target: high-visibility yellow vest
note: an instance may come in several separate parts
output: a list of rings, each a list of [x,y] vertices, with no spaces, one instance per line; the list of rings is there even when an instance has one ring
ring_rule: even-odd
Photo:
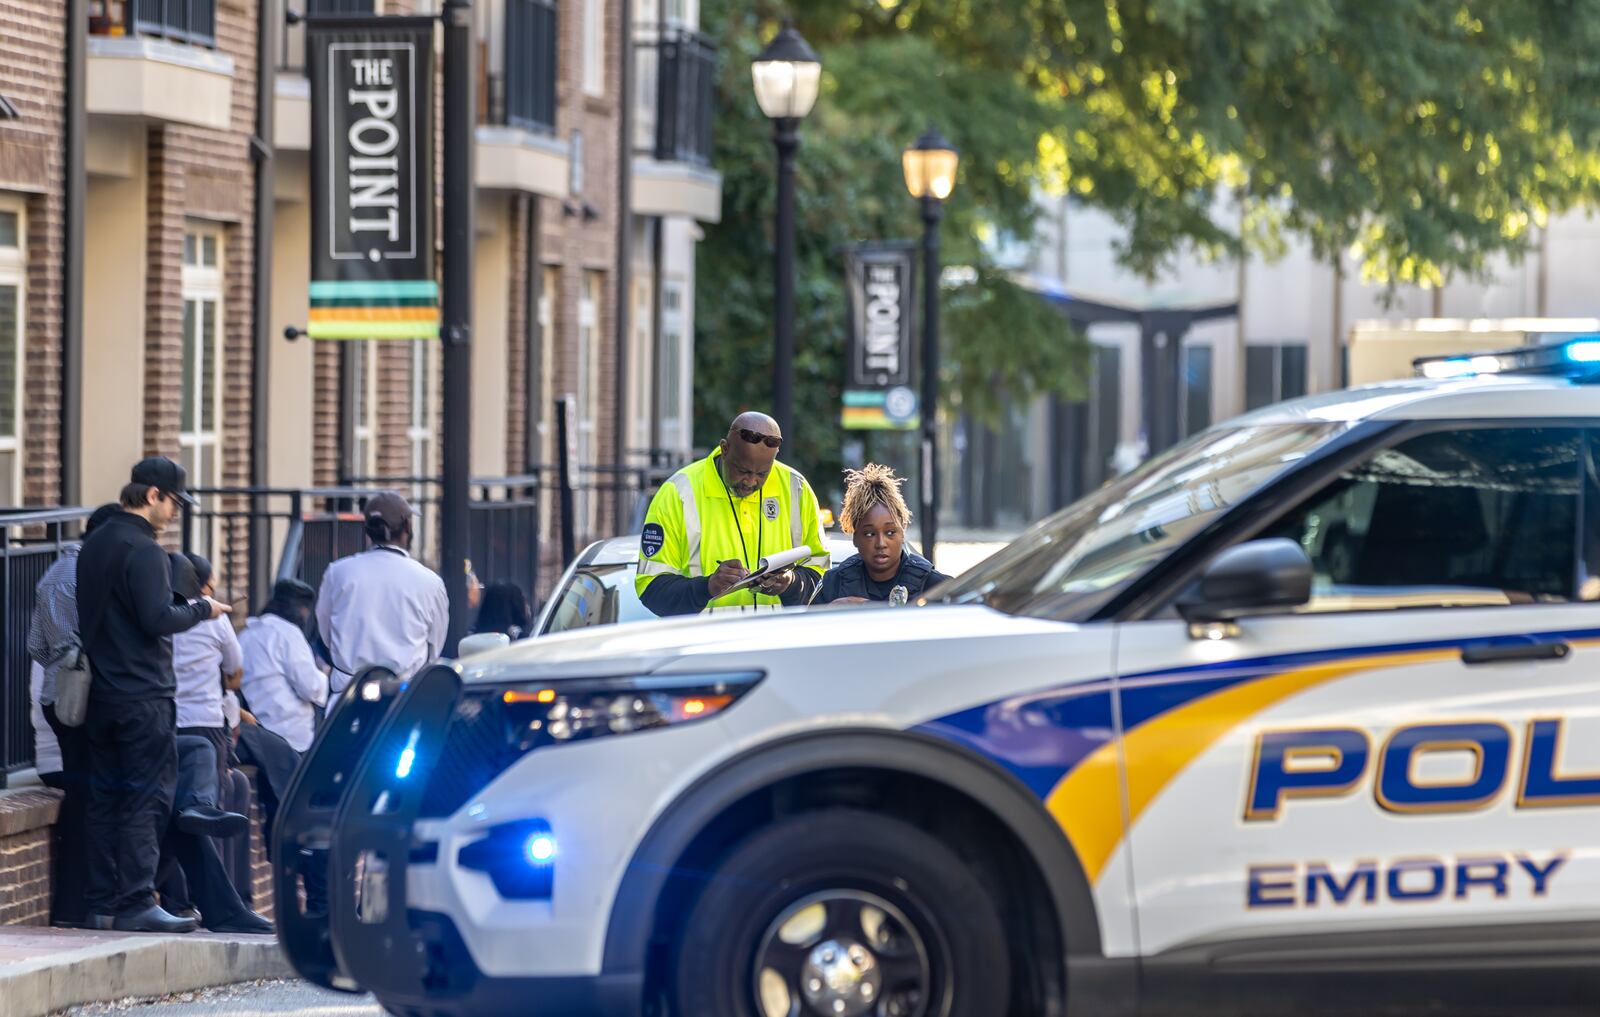
[[[820,514],[816,496],[801,473],[776,461],[761,489],[741,500],[724,484],[717,463],[722,451],[718,450],[680,470],[659,488],[648,509],[635,586],[641,596],[655,578],[666,573],[695,578],[713,573],[723,560],[739,560],[752,572],[762,558],[804,544],[814,554],[805,566],[822,574],[831,566],[821,535]],[[779,605],[779,598],[743,589],[711,602],[708,609]]]

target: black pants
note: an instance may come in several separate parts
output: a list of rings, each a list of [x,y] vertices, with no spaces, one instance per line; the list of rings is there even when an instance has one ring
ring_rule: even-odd
[[[213,743],[205,737],[185,735],[180,731],[176,738],[178,758],[176,788],[173,807],[174,815],[193,806],[219,806],[218,771]],[[172,831],[164,843],[155,884],[163,905],[169,912],[177,913],[196,903],[190,893],[186,870],[171,849]]]
[[[61,772],[46,779],[46,783],[63,791],[63,797],[58,819],[53,832],[52,869],[52,923],[78,925],[86,920],[85,889],[89,867],[88,862],[86,820],[89,792],[88,739],[83,727],[70,727],[60,723],[53,704],[43,706],[44,717],[59,743],[63,762]]]
[[[252,836],[248,834],[216,841],[235,888],[246,907],[256,907],[253,901]],[[239,770],[231,769],[227,771],[228,781],[224,786],[222,807],[231,812],[249,815],[252,797],[251,781]]]
[[[131,702],[107,702],[91,697],[86,720],[90,777],[88,844],[87,908],[90,913],[115,915],[139,911],[154,904],[154,885],[162,839],[170,822],[176,778],[175,701],[169,698]]]

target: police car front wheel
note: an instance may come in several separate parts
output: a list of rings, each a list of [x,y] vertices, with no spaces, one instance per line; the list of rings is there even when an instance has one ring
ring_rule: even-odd
[[[677,1015],[724,1014],[737,1017],[998,1017],[1009,1010],[1009,964],[1002,924],[991,893],[945,843],[904,821],[864,812],[838,809],[792,816],[750,836],[719,864],[689,917],[678,951],[673,990]]]

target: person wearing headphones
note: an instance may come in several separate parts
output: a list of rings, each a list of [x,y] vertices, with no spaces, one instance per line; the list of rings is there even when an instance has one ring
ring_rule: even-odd
[[[415,511],[401,494],[387,490],[369,498],[364,511],[364,529],[371,546],[366,551],[331,563],[325,572],[316,601],[316,621],[322,639],[330,654],[332,667],[328,702],[331,707],[357,674],[366,667],[380,664],[392,670],[404,682],[442,653],[448,631],[449,605],[443,581],[437,574],[411,557]]]

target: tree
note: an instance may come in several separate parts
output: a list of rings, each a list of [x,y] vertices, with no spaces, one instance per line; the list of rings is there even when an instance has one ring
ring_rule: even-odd
[[[849,240],[917,235],[916,213],[899,182],[899,150],[931,119],[963,150],[962,172],[944,231],[948,262],[976,268],[974,289],[945,292],[952,402],[981,415],[993,413],[997,399],[1079,391],[1085,367],[1084,342],[991,263],[993,237],[1030,238],[1038,191],[1064,191],[1110,212],[1127,230],[1121,261],[1153,276],[1186,251],[1210,256],[1276,248],[1286,232],[1305,234],[1321,257],[1354,250],[1366,277],[1393,287],[1481,273],[1489,256],[1524,252],[1531,226],[1600,195],[1600,0],[925,0],[807,0],[792,11],[825,63],[825,93],[805,128],[800,167],[799,461],[829,463],[837,456],[838,343],[844,316],[835,246]],[[772,149],[749,87],[748,64],[780,13],[768,0],[706,0],[702,20],[722,45],[716,162],[725,174],[724,218],[701,246],[697,408],[702,441],[721,428],[735,404],[764,401],[769,391]],[[1245,204],[1243,217],[1219,199],[1226,194]]]

